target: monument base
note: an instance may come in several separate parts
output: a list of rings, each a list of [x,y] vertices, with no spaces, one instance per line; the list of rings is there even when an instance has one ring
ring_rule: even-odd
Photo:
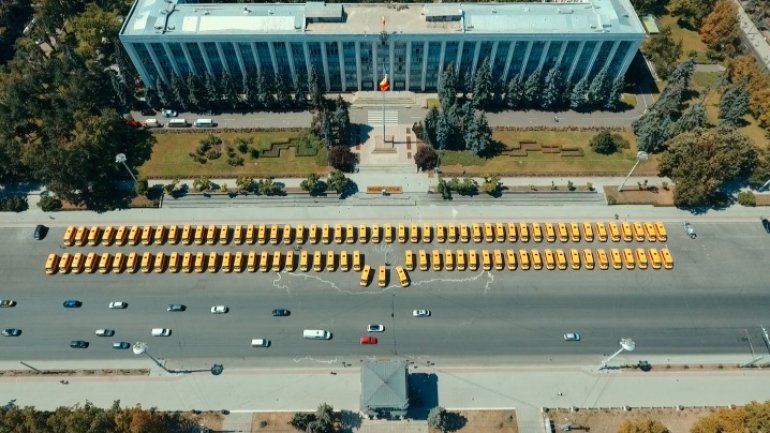
[[[385,135],[384,137],[381,135],[375,135],[374,140],[374,146],[373,153],[396,153],[394,135]]]

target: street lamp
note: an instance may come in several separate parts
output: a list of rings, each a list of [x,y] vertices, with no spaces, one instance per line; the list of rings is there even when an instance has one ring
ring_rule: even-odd
[[[171,370],[166,367],[148,352],[148,344],[144,342],[137,342],[132,345],[132,350],[135,355],[139,356],[143,354],[150,358],[153,362],[166,372],[172,374],[180,374],[209,371],[213,375],[217,376],[221,374],[224,369],[222,364],[214,364],[209,369],[189,370]]]
[[[635,343],[632,339],[628,338],[622,338],[619,342],[620,348],[614,353],[606,359],[601,362],[600,370],[606,369],[609,362],[625,350],[626,351],[630,352],[634,351],[635,347]]]
[[[137,179],[129,168],[126,163],[127,159],[126,155],[124,153],[120,153],[115,156],[115,163],[122,163],[125,167],[134,181],[134,182],[138,182]]]
[[[647,152],[643,151],[638,151],[636,157],[636,161],[626,177],[618,188],[618,192],[622,192],[623,187],[641,161],[646,161],[649,156]]]

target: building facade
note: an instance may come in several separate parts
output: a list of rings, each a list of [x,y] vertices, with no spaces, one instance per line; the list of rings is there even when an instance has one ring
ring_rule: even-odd
[[[505,82],[517,75],[524,78],[537,71],[544,74],[553,68],[559,68],[568,81],[574,83],[584,77],[590,78],[605,68],[612,79],[625,73],[646,34],[629,0],[562,0],[557,3],[511,3],[351,4],[311,2],[303,4],[189,3],[184,0],[136,0],[121,29],[120,39],[146,86],[154,87],[157,79],[168,81],[173,74],[179,76],[211,74],[214,78],[226,73],[237,80],[256,73],[281,74],[292,88],[296,79],[305,80],[313,66],[327,91],[369,91],[378,89],[377,84],[387,71],[393,91],[433,92],[437,89],[442,71],[451,64],[461,77],[473,74],[484,61],[489,62],[494,77]]]

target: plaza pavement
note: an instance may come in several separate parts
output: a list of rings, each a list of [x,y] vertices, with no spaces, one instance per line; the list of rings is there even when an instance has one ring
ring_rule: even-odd
[[[714,365],[732,366],[749,361],[748,356],[699,356],[684,358],[646,357],[641,354],[623,353],[609,365],[631,364],[643,358],[653,363],[653,371],[645,373],[635,370],[599,370],[600,353],[593,365],[548,365],[462,366],[414,363],[410,365],[410,375],[435,375],[435,388],[419,389],[420,397],[428,404],[454,409],[515,408],[522,433],[543,432],[541,407],[630,407],[721,406],[766,400],[769,396],[770,376],[764,370],[744,369],[713,369]],[[327,402],[336,409],[359,410],[360,384],[360,368],[321,363],[303,367],[294,365],[283,368],[228,369],[220,376],[213,376],[207,372],[179,375],[165,373],[146,358],[123,361],[74,362],[60,361],[27,361],[37,369],[70,368],[152,368],[149,376],[66,377],[67,384],[60,383],[61,377],[20,377],[0,376],[3,403],[10,400],[21,406],[33,405],[41,409],[69,406],[88,401],[107,408],[115,399],[128,406],[138,404],[163,410],[228,410],[234,414],[268,411],[314,410],[320,402]],[[245,430],[249,418],[240,415],[225,423],[225,431]],[[0,370],[25,369],[19,363],[1,362]],[[666,369],[665,364],[689,364],[690,370]],[[712,369],[698,369],[699,364],[712,364]]]

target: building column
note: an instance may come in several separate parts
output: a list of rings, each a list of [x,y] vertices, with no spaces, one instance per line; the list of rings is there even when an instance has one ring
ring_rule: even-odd
[[[253,42],[249,45],[251,45],[252,56],[253,56],[256,67],[258,73],[261,73],[262,69],[261,61],[260,60],[256,46],[256,42]]]
[[[588,78],[591,71],[595,62],[599,52],[600,52],[603,45],[605,43],[610,42],[608,41],[603,41],[600,43],[595,45],[592,55],[585,72],[584,73],[583,78]]]
[[[503,83],[507,83],[508,76],[513,55],[515,47],[516,47],[517,43],[516,41],[511,41],[507,55],[504,69],[503,78]]]
[[[441,44],[439,64],[438,65],[437,84],[437,88],[441,87],[441,82],[444,68],[443,67],[445,59],[445,54],[447,41],[443,41]]]
[[[231,71],[220,42],[216,42],[215,45],[223,68],[228,74],[232,75],[232,71]],[[211,75],[214,76],[214,74]]]
[[[548,54],[550,48],[551,42],[552,41],[547,41],[540,58],[536,71],[541,71]]]
[[[297,80],[298,76],[296,71],[293,53],[291,48],[291,44],[288,42],[284,42],[285,49],[286,49],[289,66],[291,75],[293,80]],[[277,71],[277,64],[276,59],[274,55],[275,53],[273,49],[270,54],[273,55],[273,61],[275,65]]]
[[[123,45],[127,53],[133,64],[136,68],[146,88],[154,88],[155,84],[148,73],[144,64],[139,57],[134,48],[132,43],[128,43]]]
[[[412,41],[407,41],[406,48],[406,73],[405,82],[406,88],[405,90],[409,91],[410,89],[411,66]]]
[[[188,63],[191,73],[197,75],[200,73],[193,62],[192,58],[186,45],[186,43],[180,43],[180,47],[181,47],[184,55]]]
[[[209,75],[213,75],[212,69],[208,55],[202,42],[198,42],[197,44],[203,60],[206,67],[206,71]]]
[[[569,41],[562,41],[562,44],[560,52],[557,58],[557,60],[555,64],[555,67],[560,67],[561,62],[566,51],[567,46],[569,45]]]
[[[579,45],[578,49],[574,58],[567,77],[567,82],[571,82],[571,79],[573,74],[576,67],[579,62],[583,50],[585,45],[585,41],[581,41]]]
[[[319,44],[321,49],[321,52],[323,67],[324,76],[325,80],[326,90],[328,92],[331,90],[329,74],[328,63],[327,58],[326,43],[322,40]]]
[[[489,59],[489,63],[490,71],[493,67],[496,59],[496,54],[498,50],[499,46],[499,41],[495,41],[493,44],[491,55]]]
[[[237,60],[241,71],[241,76],[243,77],[247,76],[248,72],[244,62],[240,47],[237,43],[229,42],[232,44],[235,51]]]
[[[378,89],[377,71],[378,67],[378,42],[374,41],[376,42],[372,42],[372,77],[374,90],[377,91]]]
[[[342,41],[338,41],[337,44],[338,53],[338,57],[340,72],[340,76],[341,88],[343,92],[347,91],[346,75],[344,57],[344,46]]]
[[[625,55],[625,57],[621,66],[618,70],[617,75],[613,77],[613,81],[623,77],[638,50],[639,46],[633,44],[629,46],[629,47]]]
[[[152,49],[151,44],[145,42],[145,49],[149,52],[151,59],[158,74],[163,81],[167,83],[169,82],[167,75],[167,71],[165,71],[160,67],[160,63],[157,57]]]
[[[471,69],[470,74],[471,76],[475,75],[476,69],[477,69],[481,46],[482,42],[477,40],[474,51],[474,55]]]
[[[424,49],[422,66],[421,85],[421,91],[425,91],[426,86],[427,70],[428,54],[429,42],[425,40],[424,45]]]
[[[268,46],[272,64],[274,74],[278,75],[278,65],[275,50],[274,42],[268,42]],[[290,67],[292,78],[296,80],[296,74],[294,73],[294,69],[293,62],[290,62]],[[287,50],[289,58],[291,58],[291,51]],[[288,48],[288,43],[286,45]]]
[[[163,43],[162,45],[166,54],[167,58],[168,58],[174,72],[178,77],[182,77],[178,66],[171,50],[168,43]]]
[[[603,68],[607,68],[610,63],[613,59],[613,58],[616,53],[620,43],[620,41],[615,41],[605,62],[605,64],[601,67]]]
[[[534,44],[534,41],[529,41],[527,47],[524,58],[519,75],[519,76],[523,78],[526,72],[532,48]]]
[[[389,69],[392,77],[391,82],[390,91],[395,91],[396,76],[395,65],[395,42],[391,39],[389,42]]]
[[[357,87],[358,91],[362,91],[362,74],[361,63],[360,46],[360,42],[356,40],[355,44],[356,66],[357,74],[356,72],[357,78]]]
[[[454,67],[455,73],[456,75],[459,74],[461,62],[462,60],[462,55],[464,47],[464,42],[465,41],[461,40],[458,45],[458,50]]]
[[[307,73],[308,78],[310,75],[312,65],[310,59],[310,55],[309,51],[308,42],[303,42],[302,47],[303,45],[303,50],[304,54],[305,62]],[[317,73],[320,71],[316,71]]]

